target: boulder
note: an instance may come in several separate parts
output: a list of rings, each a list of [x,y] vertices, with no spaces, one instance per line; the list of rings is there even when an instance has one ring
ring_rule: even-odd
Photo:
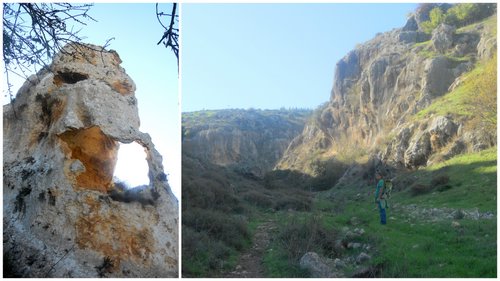
[[[454,36],[456,28],[452,26],[444,24],[440,24],[437,28],[433,30],[432,34],[432,38],[431,38],[433,46],[436,51],[440,53],[445,53],[448,49],[452,47],[454,40]]]
[[[369,261],[371,258],[371,256],[363,252],[361,252],[356,258],[356,263],[359,264]]]
[[[425,64],[424,69],[423,92],[431,98],[437,97],[445,94],[450,86],[454,82],[455,78],[452,67],[452,65],[449,60],[449,59],[444,56],[439,56],[428,60]]]
[[[317,253],[313,252],[308,252],[302,256],[299,262],[301,268],[308,270],[313,278],[336,278],[340,277],[338,273],[333,270],[334,266],[329,264],[321,257]]]
[[[402,31],[417,31],[418,29],[418,24],[414,14],[412,14],[407,20],[406,24],[405,25],[402,29]]]
[[[106,51],[100,46],[71,44],[55,57],[50,67],[29,78],[18,93],[14,102],[4,106],[4,169],[3,186],[4,256],[12,276],[25,277],[80,277],[178,277],[178,203],[169,186],[162,165],[162,157],[156,149],[149,135],[139,131],[139,119],[134,83],[120,65],[121,61],[116,51]],[[120,143],[135,142],[143,146],[147,156],[150,184],[127,192],[118,188],[112,179]]]
[[[404,160],[406,167],[411,168],[425,165],[429,156],[431,152],[431,147],[430,136],[429,132],[421,131],[414,136],[411,141],[408,148],[405,152]]]
[[[455,136],[458,130],[458,125],[455,124],[450,118],[442,116],[437,116],[432,122],[428,130],[430,132],[431,136],[430,140],[433,151],[435,151],[440,148],[447,144],[449,140],[452,136]]]

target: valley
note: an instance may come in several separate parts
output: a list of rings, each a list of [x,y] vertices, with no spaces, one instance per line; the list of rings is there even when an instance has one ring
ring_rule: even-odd
[[[337,63],[331,99],[314,110],[211,110],[183,113],[182,202],[182,277],[252,277],[269,278],[320,277],[325,278],[348,277],[419,278],[497,277],[497,221],[496,42],[496,7],[493,15],[485,12],[466,22],[459,22],[452,28],[442,22],[430,28],[429,11],[417,10],[402,28],[379,34],[373,39],[356,47]],[[394,186],[387,210],[387,225],[381,225],[375,197],[375,171],[382,171],[386,179],[392,180]],[[444,14],[452,15],[457,8],[447,5]]]

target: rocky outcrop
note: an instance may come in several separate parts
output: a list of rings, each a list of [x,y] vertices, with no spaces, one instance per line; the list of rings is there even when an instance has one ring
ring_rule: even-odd
[[[304,126],[305,121],[311,112],[307,110],[235,110],[206,111],[183,113],[183,138],[182,143],[183,153],[201,160],[222,166],[232,167],[246,174],[261,177],[266,172],[272,170],[293,138],[300,134]]]
[[[4,162],[3,193],[4,269],[10,276],[29,277],[178,277],[178,203],[171,191],[163,171],[162,158],[154,146],[148,134],[140,132],[137,100],[134,95],[135,84],[120,66],[121,61],[117,53],[92,45],[67,45],[54,59],[50,67],[30,77],[19,91],[14,102],[4,107]],[[120,190],[112,179],[120,143],[135,142],[143,146],[146,152],[149,169],[149,185],[129,191]]]
[[[436,51],[440,53],[446,53],[444,52],[451,48],[454,42],[455,32],[456,31],[455,27],[448,25],[444,24],[440,24],[432,33],[432,38],[431,38],[433,46]]]
[[[343,276],[333,270],[335,268],[334,265],[326,261],[322,258],[315,252],[308,252],[302,256],[299,262],[300,268],[307,269],[310,273],[312,278],[338,278]]]
[[[435,29],[432,35],[423,33],[419,26],[425,13],[419,12],[410,16],[404,27],[380,34],[371,40],[358,46],[338,62],[336,66],[333,86],[329,103],[315,110],[313,121],[308,123],[302,133],[294,139],[277,166],[278,169],[292,169],[311,173],[313,162],[341,154],[350,149],[358,151],[372,151],[383,150],[388,143],[384,159],[393,161],[409,168],[425,165],[433,154],[438,153],[449,155],[473,147],[488,147],[486,143],[478,138],[479,132],[475,132],[473,126],[463,126],[468,121],[461,116],[432,116],[417,122],[413,118],[415,114],[431,105],[434,101],[460,85],[462,75],[472,70],[479,60],[492,57],[496,50],[496,34],[492,28],[492,24],[486,21],[456,30],[453,26],[441,25]],[[475,137],[467,138],[466,127]],[[432,122],[446,122],[446,128]],[[452,149],[447,149],[454,143],[458,144]],[[420,9],[433,7],[424,5]],[[437,150],[437,146],[448,151]]]

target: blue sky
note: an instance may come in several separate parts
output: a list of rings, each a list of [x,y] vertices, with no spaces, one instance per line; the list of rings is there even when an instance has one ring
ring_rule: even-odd
[[[277,109],[282,107],[289,108],[314,108],[329,100],[336,63],[358,44],[373,38],[379,32],[383,32],[404,26],[408,14],[416,9],[417,3],[391,4],[342,4],[338,3],[322,4],[193,4],[182,5],[182,111],[186,112],[207,109],[241,108]]]
[[[165,171],[168,175],[169,183],[175,195],[180,199],[181,178],[180,169],[180,108],[178,90],[178,78],[176,58],[172,52],[161,45],[156,45],[163,33],[163,28],[157,21],[155,3],[135,4],[116,3],[108,4],[97,3],[90,9],[89,13],[97,22],[88,21],[86,26],[77,26],[82,29],[79,35],[86,38],[84,42],[100,45],[105,44],[106,40],[114,37],[108,48],[116,50],[123,61],[121,65],[136,84],[137,88],[136,93],[141,123],[140,130],[150,134],[157,150],[162,154]],[[148,183],[146,155],[141,147],[136,150],[121,145],[115,175],[133,186]],[[162,3],[159,8],[170,14],[172,4]],[[14,93],[22,85],[23,79],[14,79],[15,88]],[[4,98],[4,104],[9,101]]]

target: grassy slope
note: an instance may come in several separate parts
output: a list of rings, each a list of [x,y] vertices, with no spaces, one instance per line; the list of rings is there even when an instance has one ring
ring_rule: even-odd
[[[295,213],[291,219],[288,213],[278,213],[274,215],[277,221],[303,220],[320,217],[322,227],[330,231],[330,236],[336,236],[339,230],[346,226],[354,227],[351,223],[355,217],[358,222],[356,227],[363,228],[366,232],[359,242],[370,244],[375,248],[371,265],[380,269],[380,277],[496,277],[496,218],[475,220],[469,219],[443,219],[433,222],[428,218],[422,216],[412,217],[405,207],[413,203],[420,209],[443,208],[461,210],[472,210],[476,208],[480,211],[496,213],[496,147],[482,152],[458,156],[442,163],[402,175],[401,182],[410,180],[415,183],[427,184],[436,175],[447,174],[450,179],[448,184],[452,187],[441,192],[436,190],[421,195],[413,196],[409,187],[394,187],[402,190],[393,192],[391,206],[388,210],[388,226],[379,225],[378,211],[373,202],[373,187],[362,183],[361,181],[339,187],[335,190],[319,193],[316,199],[314,211],[310,213]],[[270,277],[300,277],[305,275],[298,268],[297,260],[289,260],[280,244],[275,242],[273,251],[268,251],[265,261]],[[453,221],[459,222],[460,226],[452,226]],[[355,254],[354,250],[347,250],[347,254]],[[331,257],[335,257],[335,253],[331,252]],[[346,275],[351,273],[347,268]],[[286,227],[287,223],[283,223],[282,227]]]

